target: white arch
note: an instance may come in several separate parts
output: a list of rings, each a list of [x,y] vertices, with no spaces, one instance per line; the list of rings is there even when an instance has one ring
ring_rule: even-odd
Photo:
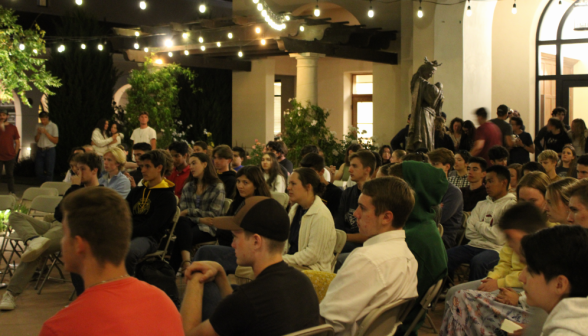
[[[127,98],[126,91],[131,88],[131,84],[125,84],[116,91],[113,97],[113,101],[117,104],[115,105],[121,105],[125,107],[128,101]]]

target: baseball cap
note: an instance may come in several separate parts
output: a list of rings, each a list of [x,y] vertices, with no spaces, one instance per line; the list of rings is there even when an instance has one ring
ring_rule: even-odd
[[[510,109],[509,108],[507,105],[501,104],[497,109],[497,114],[500,115],[504,115],[508,113]]]
[[[284,241],[288,239],[290,228],[290,221],[287,213],[282,205],[272,198],[260,196],[246,198],[242,207],[235,216],[231,216],[217,217],[213,218],[212,225],[219,229],[229,230],[233,231],[238,230],[245,230],[276,241]]]

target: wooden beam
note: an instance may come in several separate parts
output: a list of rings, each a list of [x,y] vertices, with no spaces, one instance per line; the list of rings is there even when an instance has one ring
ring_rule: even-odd
[[[176,54],[176,57],[170,57],[164,54],[162,55],[157,55],[157,58],[162,60],[164,64],[176,63],[182,66],[204,68],[223,69],[235,71],[242,71],[251,72],[251,62],[239,60],[223,59],[211,57],[207,57],[200,55],[188,55],[190,56]],[[123,52],[124,60],[137,62],[141,63],[145,62],[145,53],[134,50],[127,50]]]

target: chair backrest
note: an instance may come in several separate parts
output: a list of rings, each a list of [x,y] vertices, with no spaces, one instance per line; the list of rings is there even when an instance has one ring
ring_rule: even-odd
[[[397,328],[401,325],[403,320],[412,306],[416,298],[410,299],[403,299],[381,307],[373,310],[364,318],[355,335],[356,336],[365,336],[394,335]]]
[[[46,182],[41,185],[41,188],[54,188],[58,190],[58,192],[59,196],[63,196],[71,186],[72,184],[69,182]]]
[[[26,189],[21,199],[21,203],[22,205],[22,201],[33,201],[36,197],[41,195],[52,196],[59,196],[59,191],[55,188],[45,188],[31,187],[27,189]]]
[[[29,209],[29,215],[36,215],[36,211],[41,213],[46,214],[54,213],[56,208],[62,200],[62,196],[53,196],[41,195],[34,198]]]
[[[334,257],[332,261],[332,271],[334,272],[337,260],[337,258],[341,252],[345,245],[347,239],[347,235],[345,231],[339,230],[337,228],[336,233],[336,242],[334,250]]]
[[[177,207],[176,212],[173,218],[173,224],[170,232],[168,233],[165,246],[164,249],[164,253],[160,256],[163,261],[165,257],[172,238],[174,234],[177,223],[180,217],[180,215],[181,211],[180,211],[179,207]]]
[[[320,304],[325,297],[331,282],[335,278],[336,274],[335,273],[319,271],[311,270],[301,270],[310,280],[314,288],[318,298]]]
[[[16,200],[13,196],[9,195],[0,195],[0,210],[12,210],[14,209],[16,204]]]
[[[421,308],[418,314],[413,320],[411,324],[406,331],[405,336],[411,335],[412,332],[416,326],[416,324],[420,321],[423,316],[428,313],[431,304],[434,300],[441,288],[443,284],[443,279],[441,279],[429,288],[427,292],[423,297],[420,302]]]
[[[271,192],[272,198],[279,202],[285,209],[287,209],[289,202],[289,196],[287,193],[277,192]]]
[[[228,211],[230,207],[231,203],[232,205],[233,200],[228,198],[225,198],[223,205],[223,209],[222,212],[224,216]]]
[[[462,243],[465,236],[467,225],[468,220],[471,214],[471,212],[465,212],[464,210],[462,218],[462,230],[459,236],[457,247],[458,245],[459,247]]]
[[[285,335],[286,336],[332,336],[334,335],[334,331],[333,327],[327,324],[323,324],[318,326],[309,328],[292,333]]]

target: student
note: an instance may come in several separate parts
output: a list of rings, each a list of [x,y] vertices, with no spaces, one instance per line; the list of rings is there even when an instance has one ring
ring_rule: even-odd
[[[175,188],[174,192],[177,197],[181,197],[182,190],[188,177],[190,176],[190,168],[188,164],[189,151],[190,151],[189,147],[187,143],[183,141],[179,141],[177,142],[173,142],[168,148],[169,151],[173,159],[173,164],[174,168],[172,169],[171,174],[166,178],[175,184]]]
[[[110,125],[109,135],[115,140],[115,143],[110,145],[109,148],[115,147],[123,144],[122,142],[124,138],[124,133],[120,133],[120,126],[116,121],[112,121]]]
[[[147,143],[135,143],[132,148],[133,152],[133,156],[135,163],[134,165],[137,166],[135,170],[130,172],[126,172],[125,175],[129,179],[131,183],[131,187],[133,188],[140,185],[140,183],[143,178],[141,170],[138,166],[139,160],[142,155],[151,150],[151,145]],[[128,164],[125,166],[128,168]]]
[[[84,280],[85,293],[45,322],[40,333],[41,336],[62,335],[125,335],[138,334],[147,336],[164,335],[179,336],[183,334],[181,317],[175,306],[165,293],[153,286],[132,277],[126,271],[124,262],[131,236],[132,224],[129,209],[120,195],[106,188],[85,188],[65,197],[63,201],[63,238],[61,242],[62,259],[66,270],[80,274]]]
[[[514,138],[513,145],[510,149],[510,162],[522,164],[530,162],[530,153],[535,153],[535,146],[532,139],[531,135],[523,130],[524,127],[522,119],[519,117],[510,117],[510,125],[512,126],[513,134]]]
[[[453,119],[452,119],[450,123],[449,131],[449,135],[453,141],[454,147],[457,150],[461,149],[460,145],[461,141],[464,136],[464,134],[462,130],[463,121],[461,118],[457,117]]]
[[[202,141],[196,141],[193,146],[193,152],[196,153],[207,153],[208,145],[206,142]]]
[[[586,315],[588,311],[587,297],[588,293],[588,235],[588,229],[576,226],[562,225],[539,231],[535,234],[524,237],[521,242],[522,253],[528,263],[520,277],[529,305],[540,308],[549,314],[543,327],[542,335],[546,336],[559,335],[586,335]]]
[[[454,158],[455,163],[454,166],[454,170],[451,170],[448,175],[448,181],[453,185],[459,188],[463,188],[469,186],[468,177],[468,162],[471,157],[468,151],[460,150],[455,153]]]
[[[435,149],[445,148],[453,152],[456,150],[454,146],[453,141],[449,135],[446,131],[445,120],[441,117],[436,117],[434,121],[435,131]]]
[[[124,168],[126,161],[126,157],[124,153],[121,149],[114,147],[106,151],[103,157],[105,174],[99,179],[100,185],[113,189],[121,195],[121,197],[126,198],[129,193],[131,188],[131,184],[128,178],[123,173]]]
[[[497,225],[501,218],[504,211],[516,203],[516,196],[508,192],[508,187],[510,183],[510,174],[507,168],[498,164],[487,169],[486,181],[487,199],[478,203],[469,217],[466,230],[466,237],[471,241],[466,245],[458,246],[447,250],[449,276],[452,280],[455,271],[462,263],[470,263],[469,281],[483,279],[487,274],[499,261],[499,252],[505,242],[505,237]]]
[[[247,199],[242,209],[233,217],[214,218],[214,225],[219,228],[232,231],[234,236],[233,245],[239,266],[251,266],[256,279],[233,290],[221,265],[214,262],[196,262],[189,266],[184,275],[188,282],[181,308],[185,335],[283,335],[318,325],[319,319],[318,299],[313,286],[307,276],[283,262],[282,252],[290,230],[289,219],[283,207],[276,201],[269,198],[256,196]],[[209,319],[205,319],[209,311],[213,311]],[[205,300],[211,297],[216,299]]]
[[[441,214],[440,222],[444,228],[442,237],[444,244],[447,249],[451,248],[457,245],[457,237],[459,232],[462,227],[463,207],[464,202],[462,194],[459,188],[449,182],[447,190],[444,195],[440,207]],[[445,174],[446,178],[454,163],[454,157],[452,152],[445,148],[439,148],[428,153],[429,159],[429,163],[436,168],[441,169]]]
[[[550,223],[568,224],[569,204],[569,196],[563,191],[569,186],[576,183],[576,179],[568,177],[550,184],[547,189],[546,196],[546,203],[545,212]]]
[[[502,145],[502,134],[499,128],[493,123],[487,121],[488,113],[485,108],[480,108],[475,112],[479,126],[475,131],[474,143],[469,153],[473,156],[479,156],[485,159],[490,164],[488,153],[489,149],[497,145]]]
[[[571,177],[576,178],[577,176],[576,166],[577,164],[576,162],[577,160],[575,148],[570,144],[564,146],[562,152],[561,159],[556,168],[557,174],[562,177]]]
[[[398,149],[394,151],[391,156],[390,163],[402,163],[403,160],[406,155],[406,151],[399,149]]]
[[[557,174],[556,167],[559,159],[558,154],[554,151],[549,149],[545,149],[538,157],[538,161],[539,161],[552,182],[556,182],[562,178]]]
[[[415,198],[409,185],[397,177],[385,177],[367,181],[364,185],[358,202],[359,206],[354,213],[358,220],[360,233],[368,238],[362,247],[358,248],[352,252],[329,286],[325,297],[320,305],[320,312],[326,323],[332,325],[337,335],[355,335],[362,320],[373,310],[385,305],[399,300],[417,297],[417,275],[418,263],[405,241],[404,225],[414,206]]]
[[[476,128],[472,121],[470,120],[465,120],[462,127],[462,130],[464,134],[464,140],[463,138],[460,144],[460,149],[470,151],[473,147],[475,136]]]
[[[534,142],[536,150],[537,155],[541,153],[545,148],[545,137],[550,131],[547,126],[542,127],[540,131],[537,133],[536,138]],[[566,109],[562,107],[556,107],[552,112],[552,118],[558,119],[562,122],[562,126],[564,120],[567,113]],[[565,125],[566,130],[569,130],[569,126]]]
[[[300,157],[303,159],[307,154],[313,153],[323,157],[323,161],[324,159],[324,155],[321,155],[322,152],[318,146],[314,145],[308,145],[303,147],[300,153]],[[328,167],[325,164],[325,167],[323,175],[325,180],[330,182],[331,180],[331,174]]]
[[[279,163],[284,167],[285,167],[288,172],[288,174],[292,174],[293,170],[293,163],[285,157],[288,151],[288,150],[284,142],[280,141],[270,141],[267,146],[268,150],[275,154]]]
[[[586,154],[586,150],[588,147],[588,130],[585,123],[583,119],[574,119],[572,122],[572,126],[570,131],[568,131],[568,135],[572,141],[572,144],[576,150],[576,154],[579,156]]]
[[[0,110],[0,174],[1,174],[4,166],[6,170],[7,184],[9,194],[15,196],[14,179],[13,171],[18,158],[16,156],[20,149],[20,143],[21,145],[20,136],[17,127],[8,122],[8,114],[6,110]]]
[[[502,136],[502,146],[508,148],[512,148],[514,143],[512,138],[513,130],[512,126],[505,120],[508,119],[510,109],[506,105],[502,104],[497,109],[497,118],[489,120],[496,125],[500,129]]]
[[[506,168],[508,161],[509,157],[509,153],[507,149],[505,147],[501,146],[494,146],[488,150],[488,156],[490,161],[490,165],[498,165],[505,166]]]
[[[108,136],[109,130],[109,121],[106,119],[100,119],[97,123],[96,127],[93,131],[91,138],[92,145],[95,153],[101,156],[105,154],[109,147],[109,146],[117,143],[117,135],[110,137]]]
[[[284,176],[280,167],[282,167],[278,162],[275,154],[271,152],[267,152],[263,154],[261,161],[260,167],[264,173],[264,177],[271,191],[284,193],[286,189],[286,177]]]
[[[547,129],[550,132],[546,134],[544,139],[545,143],[545,150],[550,149],[561,155],[564,145],[573,143],[567,134],[563,124],[558,118],[552,118],[548,120]]]
[[[56,151],[55,147],[59,140],[58,126],[54,123],[50,121],[48,112],[43,111],[38,115],[41,122],[37,127],[35,138],[35,142],[37,143],[37,151],[35,161],[35,165],[36,175],[40,182],[43,183],[49,181],[53,181],[53,175],[56,157]]]
[[[588,154],[584,154],[578,158],[576,165],[577,174],[577,178],[580,179],[588,178]]]
[[[33,277],[39,263],[39,258],[60,251],[60,242],[63,236],[63,230],[62,225],[63,215],[60,203],[55,209],[53,222],[47,222],[19,212],[10,212],[9,223],[27,247],[21,257],[20,263],[14,273],[0,303],[0,310],[14,310],[16,306],[15,297],[21,294]],[[83,187],[93,187],[99,185],[98,178],[102,164],[100,158],[94,153],[79,154],[75,157],[77,164],[77,175],[72,176],[72,185],[66,192],[64,197]]]
[[[226,198],[232,199],[235,197],[236,171],[231,169],[231,165],[233,158],[233,152],[229,146],[225,145],[218,145],[213,151],[214,166],[217,171],[218,176],[223,183],[225,187],[225,194]]]
[[[394,150],[399,150],[397,149],[405,150],[406,148],[406,139],[408,136],[408,132],[411,118],[411,114],[409,114],[408,117],[407,121],[407,125],[398,132],[393,138],[390,143],[391,148]]]
[[[144,111],[139,113],[139,119],[140,127],[135,129],[129,139],[133,141],[133,145],[140,143],[146,143],[151,145],[152,150],[156,149],[156,142],[157,136],[156,131],[152,128],[148,126],[149,116],[148,112]]]
[[[516,189],[518,184],[522,177],[522,165],[520,164],[511,164],[506,167],[509,169],[510,175],[510,179],[509,192],[514,193],[516,193]]]
[[[77,171],[76,161],[74,161],[74,157],[78,154],[82,154],[85,153],[84,149],[81,147],[74,147],[71,152],[68,162],[69,162],[70,168],[67,172],[63,182],[71,182],[71,177],[75,175],[76,175]]]
[[[382,145],[380,148],[379,153],[382,159],[382,165],[385,164],[390,163],[390,161],[392,153],[391,147],[387,145]]]
[[[301,167],[311,168],[319,175],[321,183],[325,185],[326,187],[324,191],[320,196],[323,202],[327,207],[332,214],[333,218],[337,218],[337,215],[341,198],[343,191],[327,180],[324,176],[324,171],[326,171],[324,158],[317,154],[313,153],[310,153],[305,155],[300,163]]]
[[[487,163],[483,158],[477,157],[473,157],[468,160],[468,175],[467,175],[469,186],[467,187],[460,188],[463,196],[464,203],[464,207],[463,211],[467,212],[471,212],[479,202],[485,200],[488,195],[484,184],[484,180],[486,176]]]
[[[366,239],[366,237],[360,234],[356,219],[353,215],[358,206],[358,200],[364,183],[370,180],[376,164],[375,158],[371,152],[366,150],[361,150],[350,155],[349,160],[349,174],[351,178],[356,184],[352,187],[345,189],[341,197],[339,208],[335,220],[335,225],[337,229],[347,232],[347,240],[342,253],[348,253],[357,247],[361,246]],[[340,263],[347,256],[346,254],[339,259]]]
[[[350,155],[358,151],[362,148],[360,144],[352,144],[347,147],[344,162],[335,173],[334,168],[335,167],[331,166],[331,174],[333,178],[331,182],[339,180],[346,181],[348,180],[350,175],[349,172],[350,161],[349,160]]]
[[[522,176],[523,176],[528,173],[534,171],[540,171],[544,173],[546,173],[545,169],[540,163],[532,161],[527,163],[522,166]]]
[[[173,218],[176,212],[177,204],[174,192],[175,186],[172,182],[164,178],[172,169],[172,159],[170,154],[163,150],[152,150],[142,155],[139,159],[139,166],[143,176],[143,185],[132,189],[126,199],[131,211],[133,228],[130,246],[125,262],[128,274],[134,275],[136,265],[145,255],[155,252],[166,229],[171,228]]]
[[[242,168],[243,168],[243,162],[247,157],[247,152],[241,147],[236,146],[232,148],[233,154],[233,159],[231,163],[231,167],[233,170],[238,171]]]
[[[336,243],[336,232],[332,215],[319,196],[325,188],[317,173],[310,168],[297,168],[290,177],[287,190],[292,206],[289,214],[290,222],[290,233],[285,246],[283,259],[289,265],[299,269],[308,269],[326,272],[332,272],[333,251]]]
[[[579,225],[588,228],[588,180],[582,179],[564,189],[564,193],[569,199],[569,209],[570,209],[567,221],[575,225]]]

